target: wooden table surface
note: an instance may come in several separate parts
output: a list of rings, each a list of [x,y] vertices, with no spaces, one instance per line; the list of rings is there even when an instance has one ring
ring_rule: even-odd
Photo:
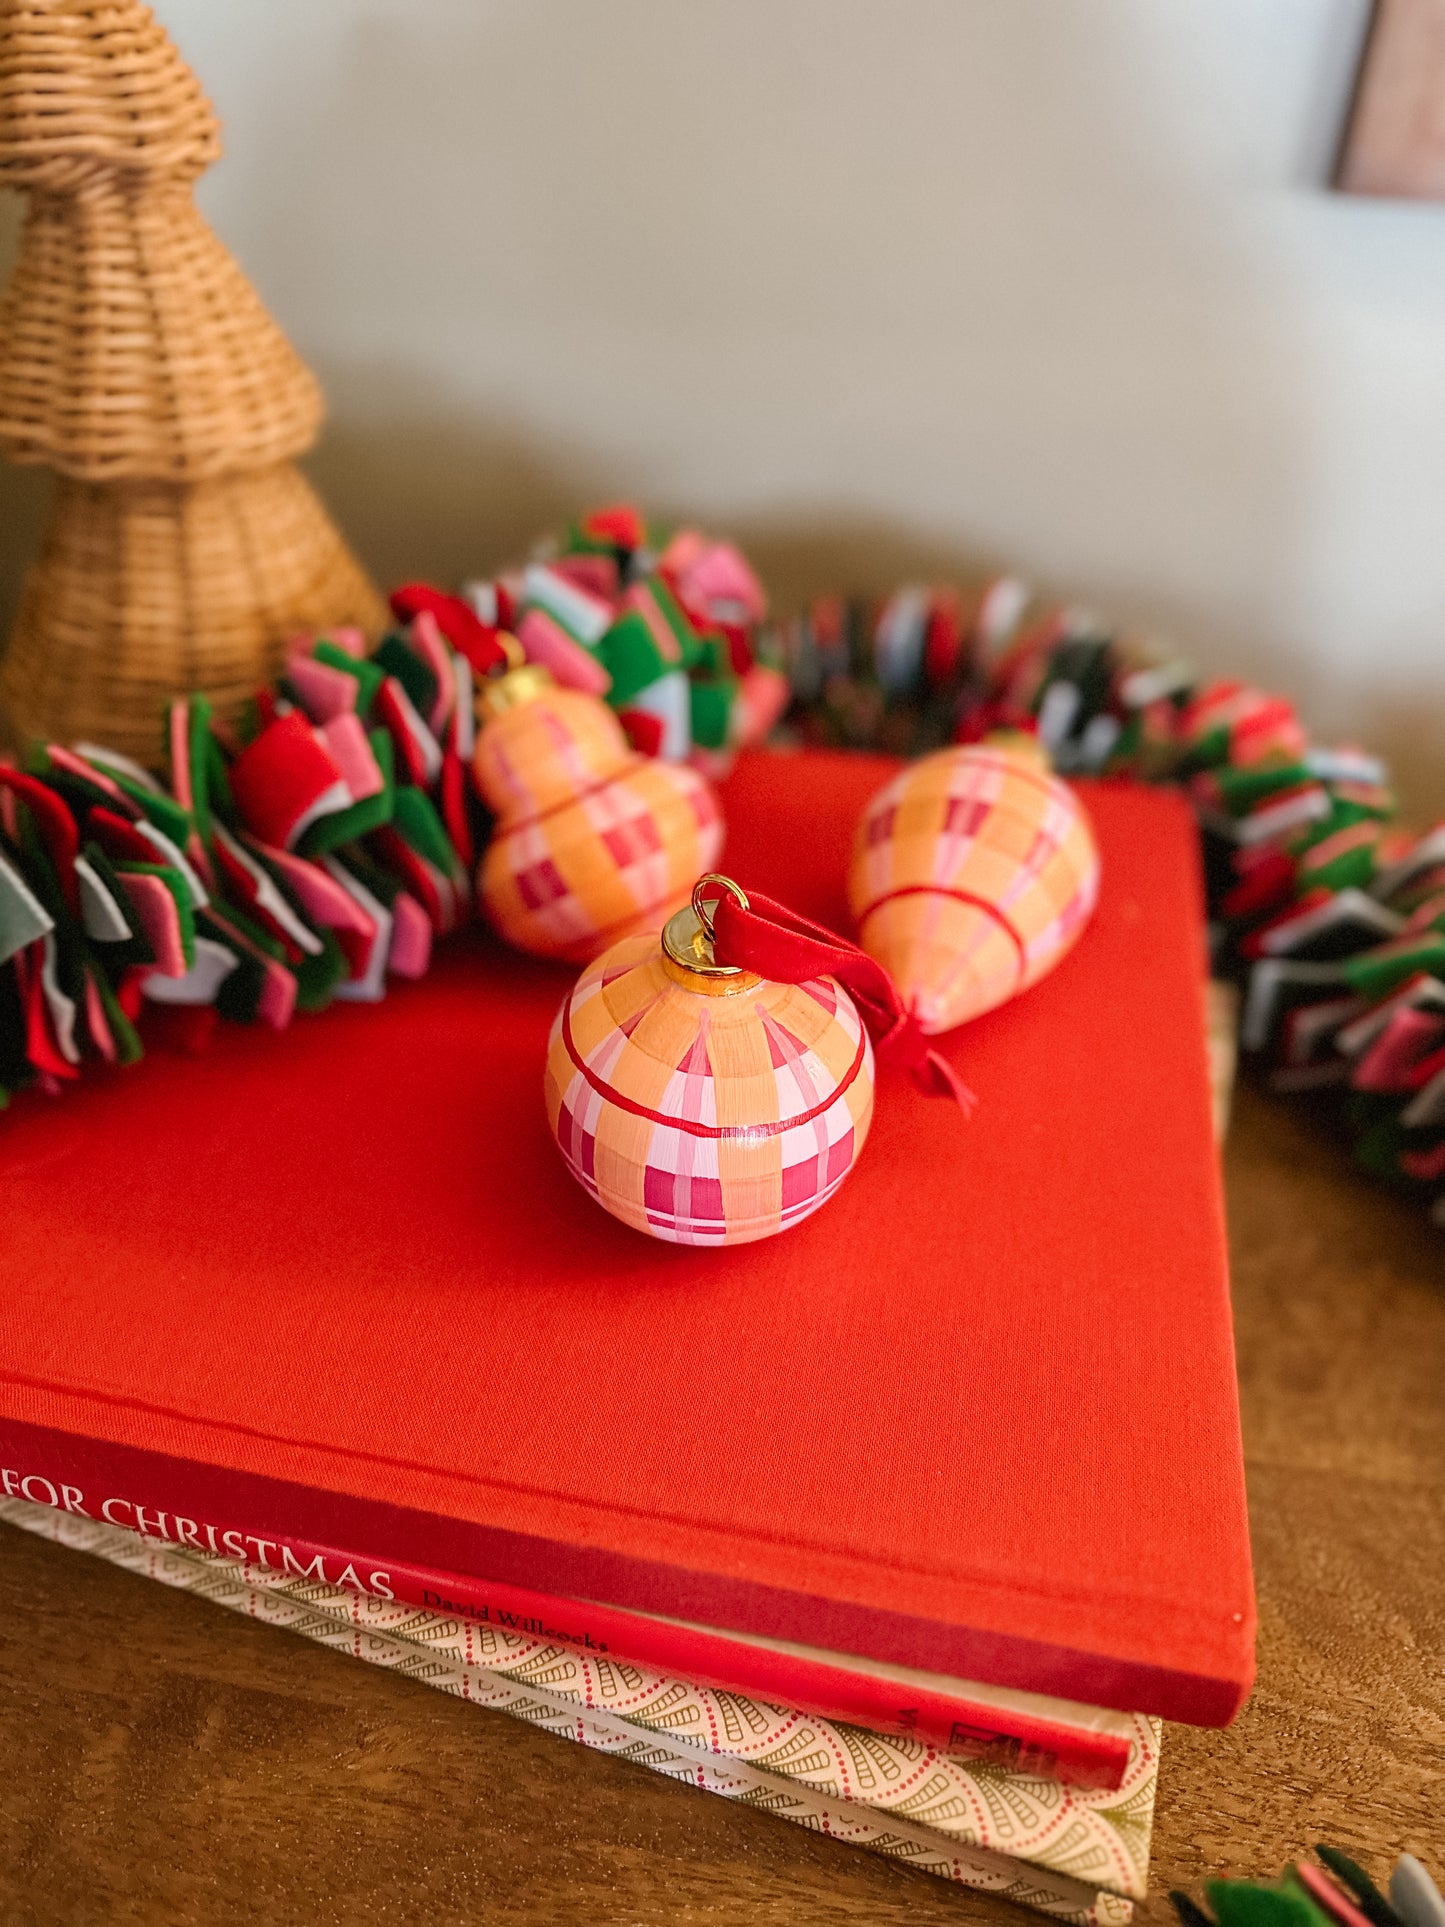
[[[1033,1917],[604,1757],[6,1528],[0,1528],[0,1919],[5,1923],[285,1923],[506,1921],[630,1927],[645,1923],[936,1923]],[[1287,1112],[1241,1089],[1227,1153],[1239,1357],[1261,1619],[1258,1686],[1248,1710],[1228,1732],[1169,1728],[1164,1746],[1151,1897],[1139,1921],[1169,1918],[1166,1890],[1221,1872],[1268,1874],[1320,1837],[1343,1845],[1379,1875],[1409,1846],[1438,1869],[1445,1860],[1445,1240],[1353,1173],[1340,1153]]]

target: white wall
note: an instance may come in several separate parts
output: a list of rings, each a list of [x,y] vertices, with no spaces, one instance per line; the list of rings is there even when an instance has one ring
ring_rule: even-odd
[[[333,414],[314,469],[378,573],[461,570],[498,559],[578,501],[623,492],[743,530],[793,589],[837,576],[874,584],[902,567],[1000,558],[1111,614],[1166,631],[1202,663],[1252,672],[1301,697],[1316,724],[1394,749],[1419,807],[1445,800],[1445,208],[1348,200],[1323,190],[1364,19],[1365,0],[246,0],[161,0],[158,8],[225,118],[228,155],[201,186],[202,204],[327,385]]]

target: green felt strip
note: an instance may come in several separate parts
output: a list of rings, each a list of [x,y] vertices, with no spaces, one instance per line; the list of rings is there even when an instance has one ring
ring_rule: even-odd
[[[243,908],[228,899],[225,905],[224,913],[228,923],[238,930],[260,949],[285,967],[291,968],[285,946],[272,932],[259,922]]]
[[[1343,967],[1346,982],[1358,993],[1373,1000],[1384,995],[1418,970],[1445,976],[1445,935],[1431,929],[1403,938],[1397,938],[1345,960]]]
[[[323,947],[319,953],[303,957],[299,963],[290,966],[297,983],[297,1008],[308,1013],[322,1010],[332,999],[336,986],[346,976],[346,964],[343,952],[333,932],[323,927],[317,931]]]
[[[169,796],[148,789],[120,770],[107,765],[105,773],[140,809],[143,815],[183,851],[194,827],[192,815]],[[107,800],[109,808],[114,805]]]
[[[736,685],[731,679],[695,679],[690,685],[691,727],[693,742],[704,747],[719,749],[726,745]]]
[[[688,665],[690,671],[719,680],[732,678],[731,654],[726,637],[714,632],[709,632],[696,637],[694,655]]]
[[[370,731],[367,738],[382,773],[383,788],[371,796],[317,818],[303,834],[297,845],[297,855],[311,857],[332,852],[391,821],[395,808],[394,743],[388,731]]]
[[[1226,808],[1232,815],[1243,815],[1264,799],[1280,791],[1318,780],[1304,762],[1264,767],[1224,768],[1217,771],[1214,778]]]
[[[389,911],[405,888],[404,882],[391,871],[374,862],[361,846],[352,844],[334,853],[336,860],[372,895]]]
[[[672,666],[665,661],[643,616],[638,611],[628,611],[599,638],[596,652],[612,679],[607,701],[614,707],[625,707],[635,695],[658,680]]]
[[[1239,1881],[1215,1880],[1205,1882],[1205,1891],[1220,1927],[1320,1927],[1321,1912],[1295,1891]]]
[[[209,754],[213,739],[211,733],[212,708],[208,700],[200,694],[193,694],[188,701],[186,715],[186,749],[194,822],[203,846],[209,849],[212,837],[211,802],[209,791]]]
[[[1368,844],[1345,851],[1328,862],[1310,866],[1303,872],[1303,880],[1311,888],[1322,887],[1336,894],[1347,888],[1366,888],[1374,876],[1376,868],[1374,845]]]
[[[435,671],[411,649],[398,631],[393,630],[386,635],[373,654],[372,660],[398,680],[423,719],[429,718],[439,693],[439,684]]]
[[[416,786],[402,785],[397,788],[394,826],[408,846],[431,862],[449,878],[458,870],[458,858],[437,812],[426,793]]]
[[[647,584],[647,591],[678,642],[681,652],[682,666],[689,671],[703,664],[706,658],[703,640],[683,610],[679,601],[665,580],[655,575]]]
[[[357,713],[364,721],[369,714],[386,672],[371,660],[355,658],[333,643],[323,639],[315,644],[311,653],[315,659],[354,678],[360,686],[357,703]]]
[[[206,741],[204,769],[208,809],[233,830],[237,824],[237,813],[229,781],[228,768],[223,749],[212,732]]]
[[[254,1021],[265,984],[265,968],[260,959],[238,943],[205,912],[201,912],[198,921],[205,936],[225,949],[236,961],[236,967],[226,975],[216,991],[215,1006],[218,1014],[231,1021],[248,1024]],[[228,905],[228,920],[232,913]]]

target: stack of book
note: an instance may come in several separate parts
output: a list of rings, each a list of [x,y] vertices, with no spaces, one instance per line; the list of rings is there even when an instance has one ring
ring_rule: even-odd
[[[542,1047],[567,974],[463,941],[427,982],[375,1010],[336,1011],[280,1040],[227,1034],[204,1060],[167,1059],[11,1118],[0,1153],[14,1207],[9,1305],[0,1329],[0,1518],[651,1768],[1067,1920],[1122,1921],[1145,1890],[1162,1718],[1224,1723],[1251,1684],[1254,1616],[1202,998],[1202,912],[1192,822],[1172,796],[1103,784],[1085,792],[1103,853],[1104,889],[1093,926],[1054,977],[946,1042],[979,1103],[971,1123],[885,1077],[869,1146],[837,1199],[786,1236],[731,1252],[652,1245],[596,1210],[556,1159],[540,1106]],[[732,874],[838,928],[852,821],[891,767],[872,758],[745,756],[724,790]]]

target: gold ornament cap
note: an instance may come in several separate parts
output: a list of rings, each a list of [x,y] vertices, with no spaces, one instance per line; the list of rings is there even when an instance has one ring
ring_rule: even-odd
[[[763,981],[756,973],[715,960],[712,908],[724,893],[732,896],[744,911],[750,907],[746,893],[731,879],[716,873],[705,873],[693,887],[690,903],[673,915],[665,925],[662,935],[663,964],[667,975],[691,992],[714,996],[729,996],[751,989]]]
[[[497,639],[507,659],[507,668],[499,674],[484,678],[477,687],[474,702],[476,720],[482,725],[504,713],[534,700],[555,686],[555,680],[544,666],[528,661],[517,638],[507,632],[499,632]]]

